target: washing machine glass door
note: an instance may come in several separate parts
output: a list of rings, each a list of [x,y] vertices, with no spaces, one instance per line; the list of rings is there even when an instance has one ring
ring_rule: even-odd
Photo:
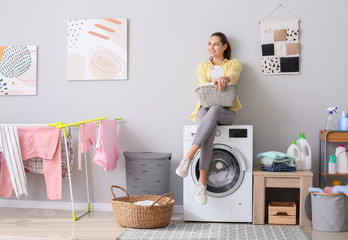
[[[224,144],[214,144],[213,150],[213,154],[210,162],[209,171],[207,175],[207,195],[217,197],[221,197],[226,196],[232,193],[237,190],[242,183],[244,177],[245,169],[245,163],[243,158],[239,151],[235,148],[233,148]],[[197,184],[200,174],[199,166],[200,156],[200,152],[197,152],[192,162],[191,174],[194,182]]]

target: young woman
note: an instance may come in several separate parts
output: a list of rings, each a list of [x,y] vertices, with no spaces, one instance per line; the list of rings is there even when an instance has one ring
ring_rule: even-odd
[[[235,116],[235,112],[241,109],[242,107],[237,95],[235,107],[230,108],[226,108],[218,106],[213,106],[209,108],[203,108],[199,101],[197,104],[195,109],[189,118],[194,121],[198,120],[199,124],[193,143],[189,151],[176,170],[177,175],[184,178],[188,175],[189,168],[192,160],[197,151],[201,149],[199,166],[200,168],[200,175],[195,199],[198,204],[206,204],[207,200],[206,191],[207,174],[212,156],[213,144],[216,132],[216,125],[230,125],[234,122]],[[210,55],[209,61],[199,64],[196,72],[198,80],[197,88],[205,83],[213,82],[218,87],[219,91],[225,91],[226,84],[230,82],[236,85],[242,69],[242,65],[240,61],[236,59],[231,60],[231,47],[225,35],[221,32],[217,32],[212,34],[208,43],[208,51]]]

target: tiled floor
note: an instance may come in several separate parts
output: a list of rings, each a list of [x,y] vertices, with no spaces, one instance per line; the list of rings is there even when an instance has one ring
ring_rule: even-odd
[[[113,239],[121,233],[124,228],[120,227],[116,222],[112,212],[92,212],[75,222],[72,219],[71,211],[59,210],[28,209],[10,208],[0,208],[0,235],[16,235],[36,237],[45,237],[60,238],[74,237],[78,239],[95,240]],[[312,230],[312,227],[304,227],[305,231],[315,240],[344,240],[348,239],[348,232],[337,233],[321,232]],[[174,214],[172,220],[173,221],[179,223],[183,223],[183,214]]]

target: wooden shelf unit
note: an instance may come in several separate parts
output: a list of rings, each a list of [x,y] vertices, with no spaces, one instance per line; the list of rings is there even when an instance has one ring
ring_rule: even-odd
[[[327,142],[348,142],[348,131],[338,131],[334,130],[336,131],[330,131],[327,136]],[[324,141],[325,141],[325,137],[326,133],[330,130],[320,130],[319,133],[319,140]]]
[[[348,176],[348,173],[338,173],[334,174],[326,173],[326,175],[337,176]],[[320,174],[320,175],[324,176],[322,175],[325,175],[325,172],[321,171]]]
[[[324,177],[324,188],[326,185],[327,176],[348,176],[348,174],[340,174],[338,173],[334,174],[330,174],[327,172],[328,166],[327,158],[328,156],[327,149],[327,145],[328,143],[339,142],[348,142],[348,131],[332,130],[319,130],[319,187],[321,187],[321,179],[323,175]],[[322,171],[322,165],[321,161],[322,157],[322,151],[321,147],[323,141],[324,145],[324,171]]]

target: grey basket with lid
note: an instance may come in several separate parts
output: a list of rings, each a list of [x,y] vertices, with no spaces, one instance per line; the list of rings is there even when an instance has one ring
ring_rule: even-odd
[[[131,152],[125,151],[124,155],[126,159],[126,169],[127,191],[132,195],[161,195],[165,193],[169,192],[169,183],[170,167],[171,153],[142,152]]]
[[[234,84],[228,83],[224,91],[220,92],[217,87],[211,84],[205,84],[199,87],[195,90],[197,94],[199,100],[203,108],[208,108],[212,106],[232,107],[235,105],[236,101],[236,87],[238,87]]]

